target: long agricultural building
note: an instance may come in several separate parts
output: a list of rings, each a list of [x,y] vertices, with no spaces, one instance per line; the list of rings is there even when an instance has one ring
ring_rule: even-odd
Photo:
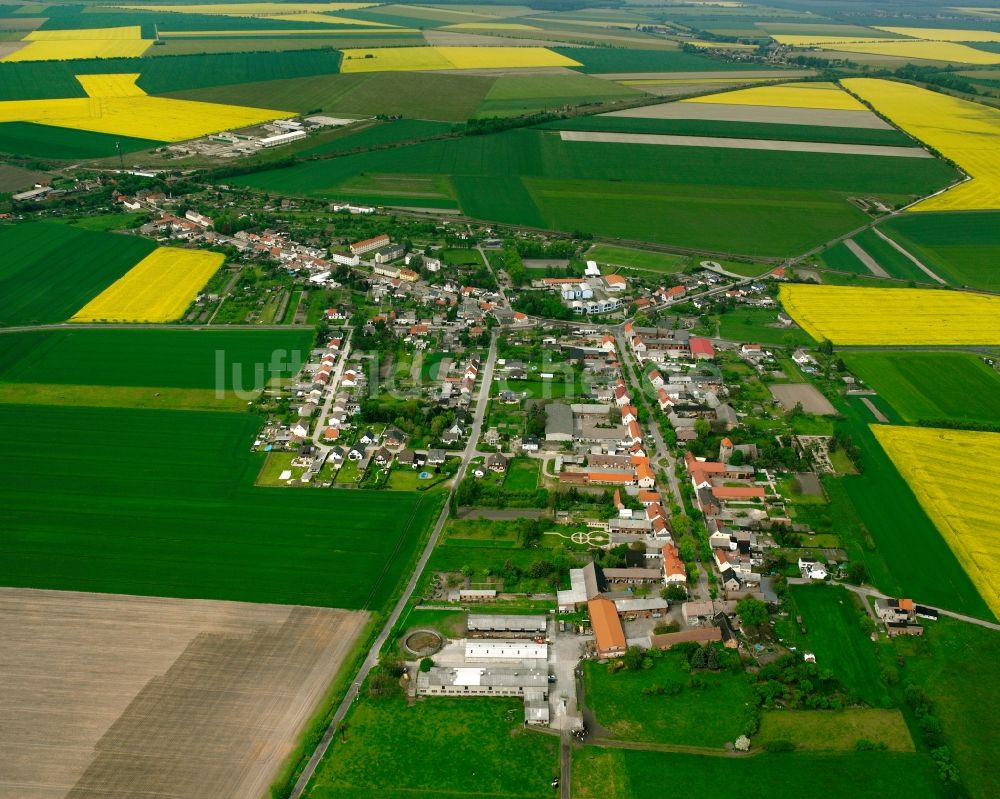
[[[467,629],[470,634],[477,634],[483,636],[546,636],[548,620],[545,615],[476,615],[470,614],[467,623]]]

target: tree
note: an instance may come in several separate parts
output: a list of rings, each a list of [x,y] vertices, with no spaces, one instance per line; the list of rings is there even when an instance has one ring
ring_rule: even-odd
[[[768,608],[766,603],[750,596],[739,601],[736,607],[736,611],[740,618],[743,625],[752,628],[758,628],[765,624],[768,620]]]
[[[699,438],[704,438],[711,433],[711,426],[707,419],[700,417],[694,421],[694,430],[698,437]]]
[[[868,577],[868,572],[863,562],[853,562],[848,565],[845,573],[845,577],[847,581],[855,585],[860,585],[867,581]]]
[[[832,355],[833,351],[833,346],[831,341],[827,339],[822,339],[819,343],[818,348],[819,352],[824,355],[828,356]]]
[[[687,592],[684,586],[674,583],[661,590],[661,597],[668,601],[684,601],[687,597]]]

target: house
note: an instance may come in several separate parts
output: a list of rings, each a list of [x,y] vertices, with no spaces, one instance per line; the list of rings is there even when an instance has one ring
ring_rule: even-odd
[[[798,563],[799,570],[802,576],[814,580],[824,580],[829,576],[824,564],[813,559],[799,558]]]
[[[349,451],[347,456],[349,460],[353,461],[358,462],[364,459],[365,455],[365,451],[357,445],[354,445]]]
[[[435,466],[443,464],[446,459],[446,452],[441,449],[429,449],[427,455],[427,464]]]
[[[615,604],[609,599],[602,597],[595,597],[587,602],[589,616],[594,633],[597,652],[599,657],[604,658],[621,656],[625,653],[627,645],[623,628]]]
[[[382,467],[388,466],[392,462],[393,456],[391,452],[384,447],[380,447],[374,454],[373,461],[377,466]]]
[[[534,436],[526,436],[522,439],[521,446],[522,450],[528,452],[537,452],[540,447],[540,440]]]
[[[370,445],[378,442],[378,438],[371,428],[367,428],[364,432],[358,439],[361,444]]]
[[[721,640],[726,648],[738,648],[739,642],[734,628],[728,615],[723,612],[719,612],[712,618],[721,633]]]
[[[877,598],[875,604],[876,615],[885,623],[905,623],[910,622],[916,617],[916,607],[912,599]]]
[[[491,471],[498,473],[502,473],[506,471],[508,467],[509,459],[501,453],[492,453],[487,455],[484,461],[484,466]]]
[[[335,427],[327,427],[323,432],[323,436],[324,440],[329,441],[338,439],[340,435],[340,430]]]
[[[414,450],[407,448],[398,453],[396,460],[399,465],[404,466],[409,466],[412,468],[416,468],[417,464],[417,457]]]
[[[496,427],[490,427],[484,435],[484,443],[489,446],[497,446],[500,441],[500,436]]]
[[[338,465],[345,459],[345,450],[339,446],[335,446],[331,448],[328,458]]]
[[[375,251],[374,260],[376,264],[386,264],[403,256],[405,249],[402,244],[391,244],[379,248]],[[410,271],[412,275],[416,275],[411,269]],[[398,270],[396,276],[400,276]]]
[[[685,585],[687,581],[687,570],[680,558],[678,550],[675,545],[671,543],[667,543],[662,547],[663,567],[663,580],[666,585]]]
[[[743,583],[736,571],[727,563],[720,571],[721,583],[725,591],[730,592],[739,591],[742,587]]]
[[[384,432],[383,439],[384,444],[388,446],[401,446],[405,440],[405,436],[401,431],[396,428],[389,428]]]
[[[291,425],[290,430],[293,436],[301,438],[308,436],[310,428],[310,422],[308,418],[299,418],[296,422]]]

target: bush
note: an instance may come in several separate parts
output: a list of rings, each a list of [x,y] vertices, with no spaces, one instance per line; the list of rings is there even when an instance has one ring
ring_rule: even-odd
[[[425,657],[420,662],[420,671],[425,673],[430,671],[434,664],[433,658]]]
[[[774,740],[767,742],[764,746],[765,750],[770,753],[785,753],[795,751],[796,746],[793,742],[785,740]]]

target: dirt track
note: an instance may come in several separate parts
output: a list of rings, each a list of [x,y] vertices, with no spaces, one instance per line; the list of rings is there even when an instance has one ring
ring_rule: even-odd
[[[748,139],[723,137],[580,131],[565,131],[560,131],[560,136],[563,141],[703,147],[730,149],[748,149],[773,151],[863,155],[888,157],[933,158],[928,152],[918,147],[851,144],[844,143],[811,142],[784,140]]]
[[[610,112],[605,116],[617,116],[635,118],[674,119],[692,119],[724,121],[814,125],[818,126],[875,129],[890,129],[890,125],[870,111],[817,109],[714,103],[685,103],[681,102],[653,105]]]
[[[263,796],[366,620],[368,614],[327,609],[0,588],[0,776],[0,799],[122,799],[139,796],[202,799],[252,799]]]

